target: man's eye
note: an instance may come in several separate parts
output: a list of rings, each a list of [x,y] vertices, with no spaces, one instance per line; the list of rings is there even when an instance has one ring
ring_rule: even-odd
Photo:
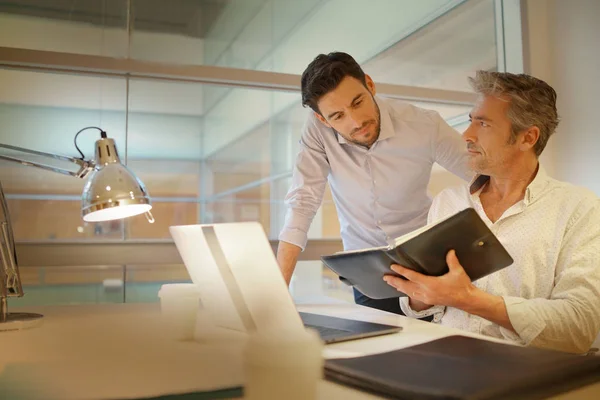
[[[356,107],[360,105],[361,103],[362,105],[362,100],[360,100],[354,103],[354,107]]]
[[[336,119],[336,121],[341,119],[342,117],[342,115],[341,114],[337,114],[334,118],[335,121]]]
[[[480,121],[480,126],[483,127],[488,127],[489,125],[485,122],[484,121]]]

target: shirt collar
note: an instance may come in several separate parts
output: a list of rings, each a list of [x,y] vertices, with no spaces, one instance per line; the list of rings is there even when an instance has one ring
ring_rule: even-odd
[[[539,197],[543,190],[548,184],[549,178],[545,170],[541,164],[538,164],[538,170],[533,180],[526,189],[525,198],[524,197],[525,204],[529,204]]]
[[[394,136],[395,134],[392,121],[388,107],[386,102],[381,99],[377,96],[373,96],[379,108],[380,114],[380,133],[377,141],[380,141],[388,139]],[[337,137],[340,144],[348,144],[347,140],[340,135],[340,134],[336,132]]]
[[[541,193],[545,187],[548,181],[548,176],[542,165],[538,163],[538,169],[536,175],[530,184],[527,186],[524,198],[524,203],[527,205],[534,201]],[[490,177],[486,175],[479,174],[474,177],[469,184],[470,193],[473,194],[482,189],[485,184],[489,181]]]

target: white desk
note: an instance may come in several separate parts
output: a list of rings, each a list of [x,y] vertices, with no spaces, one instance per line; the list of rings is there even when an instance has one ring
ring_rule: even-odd
[[[193,342],[178,342],[166,339],[164,329],[161,325],[158,304],[106,304],[100,305],[52,306],[17,310],[41,312],[46,316],[43,326],[29,330],[0,333],[0,371],[4,370],[0,380],[27,378],[26,388],[34,387],[45,392],[42,398],[48,399],[53,391],[60,399],[136,398],[237,386],[242,380],[241,345],[226,340],[211,345]],[[319,304],[299,302],[298,309],[302,311],[402,326],[404,331],[395,334],[325,346],[324,357],[358,356],[407,347],[457,333],[468,333],[351,304],[332,301],[323,302],[320,298]],[[319,399],[377,399],[377,397],[323,380],[319,387]],[[600,399],[600,383],[559,397],[554,399]],[[6,398],[6,393],[0,393],[0,398]],[[1,391],[7,389],[0,384]]]

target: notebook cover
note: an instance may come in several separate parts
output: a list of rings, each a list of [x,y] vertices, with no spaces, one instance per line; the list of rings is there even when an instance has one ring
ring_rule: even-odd
[[[325,376],[329,380],[383,396],[398,399],[459,399],[464,400],[531,399],[541,399],[594,383],[600,382],[600,357],[575,355],[554,351],[498,343],[462,336],[450,336],[423,344],[385,353],[355,358],[325,360]]]
[[[324,264],[340,276],[341,280],[357,289],[368,297],[377,299],[406,296],[382,280],[385,274],[399,276],[389,268],[393,262],[427,275],[439,276],[447,273],[446,255],[449,250],[454,249],[461,264],[471,279],[473,281],[513,264],[513,259],[473,208],[467,208],[452,216],[393,249],[378,248],[355,252],[335,254],[321,257]]]

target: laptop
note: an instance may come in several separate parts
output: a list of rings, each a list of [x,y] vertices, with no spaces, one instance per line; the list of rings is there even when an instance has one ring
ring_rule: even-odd
[[[280,271],[269,241],[261,225],[256,222],[214,224],[171,226],[170,231],[192,281],[200,288],[202,304],[212,317],[214,324],[218,327],[242,332],[267,330],[274,331],[298,330],[309,327],[317,330],[326,344],[393,333],[401,331],[401,327],[352,320],[309,313],[298,312]]]

